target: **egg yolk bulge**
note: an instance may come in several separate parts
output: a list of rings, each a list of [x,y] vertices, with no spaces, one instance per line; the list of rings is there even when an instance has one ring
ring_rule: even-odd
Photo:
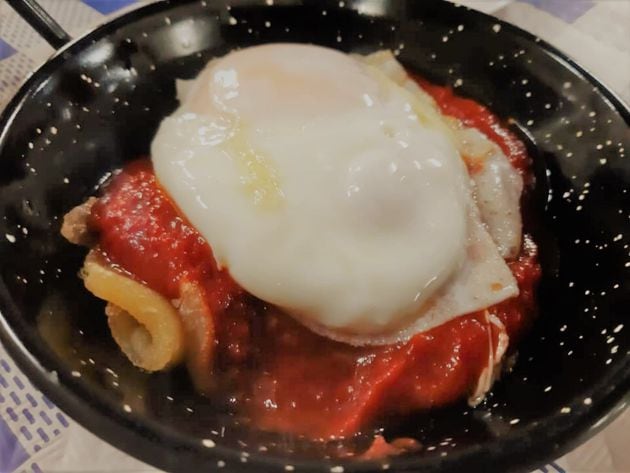
[[[314,330],[330,334],[369,337],[395,333],[422,317],[425,308],[465,263],[468,243],[471,201],[468,174],[452,139],[437,112],[378,69],[349,55],[317,46],[290,44],[274,44],[246,48],[211,62],[192,84],[179,109],[162,123],[151,147],[156,176],[189,220],[210,244],[218,264],[229,269],[231,276],[250,293],[282,309]],[[441,315],[441,322],[458,314]]]

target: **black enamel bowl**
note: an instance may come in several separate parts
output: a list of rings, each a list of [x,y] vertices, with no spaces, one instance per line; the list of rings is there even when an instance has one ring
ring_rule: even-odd
[[[400,1],[240,0],[228,3],[212,0],[160,2],[127,13],[63,48],[28,80],[0,118],[0,310],[0,339],[25,372],[57,404],[79,422],[114,445],[147,462],[171,471],[284,471],[289,464],[297,471],[370,471],[383,469],[382,463],[358,463],[298,438],[260,433],[238,424],[238,420],[194,394],[183,372],[147,376],[129,366],[107,335],[102,305],[86,293],[77,275],[84,253],[58,236],[62,214],[94,193],[108,173],[130,159],[146,154],[160,120],[176,108],[174,79],[194,77],[209,59],[237,47],[276,41],[311,42],[353,52],[370,52],[384,47],[399,51],[402,62],[411,70],[487,105],[524,138],[535,160],[535,235],[540,244],[544,275],[540,289],[540,316],[528,337],[522,341],[515,369],[497,384],[488,400],[474,410],[462,404],[413,416],[385,429],[384,435],[416,437],[424,447],[420,452],[386,461],[392,471],[524,471],[560,455],[599,430],[627,404],[630,384],[630,255],[630,158],[629,111],[615,96],[570,59],[538,39],[514,27],[468,9],[441,2]]]

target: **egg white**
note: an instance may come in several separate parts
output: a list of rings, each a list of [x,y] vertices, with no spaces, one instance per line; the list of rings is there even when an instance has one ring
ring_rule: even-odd
[[[275,44],[242,49],[212,62],[187,89],[182,106],[162,123],[151,147],[156,175],[182,211],[209,243],[217,261],[248,292],[281,308],[319,333],[352,343],[388,343],[515,294],[516,283],[481,222],[456,140],[431,102],[377,64],[313,45]]]

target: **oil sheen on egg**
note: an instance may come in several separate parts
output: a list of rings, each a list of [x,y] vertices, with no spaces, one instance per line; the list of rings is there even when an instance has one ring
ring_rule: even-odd
[[[152,145],[152,159],[159,180],[189,220],[208,241],[219,265],[228,268],[233,278],[250,293],[281,308],[310,327],[318,327],[327,332],[370,337],[398,331],[422,317],[422,309],[464,264],[468,239],[470,194],[467,172],[450,135],[430,117],[435,113],[417,100],[408,91],[371,66],[345,54],[317,46],[290,44],[274,44],[243,49],[211,62],[190,87],[179,109],[162,123]],[[440,316],[442,322],[455,315],[446,313]]]

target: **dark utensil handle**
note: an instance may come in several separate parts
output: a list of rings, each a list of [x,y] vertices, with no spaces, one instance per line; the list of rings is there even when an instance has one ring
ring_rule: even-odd
[[[38,4],[36,0],[6,0],[9,5],[26,21],[35,29],[38,34],[50,44],[53,48],[57,49],[67,43],[72,39],[60,25]]]

